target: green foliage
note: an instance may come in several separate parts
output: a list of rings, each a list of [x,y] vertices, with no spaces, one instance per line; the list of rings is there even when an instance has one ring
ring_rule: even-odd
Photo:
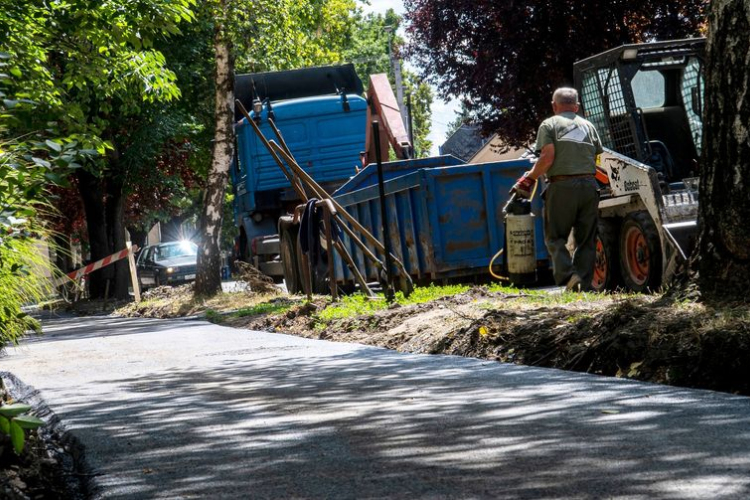
[[[190,8],[194,0],[152,0],[135,4],[125,0],[92,3],[84,0],[41,2],[16,2],[0,0],[0,29],[5,35],[2,50],[8,53],[13,61],[9,69],[17,102],[31,102],[40,104],[33,114],[26,115],[17,126],[31,130],[51,122],[53,127],[65,135],[79,133],[96,143],[119,116],[139,114],[142,102],[168,101],[179,96],[174,73],[167,68],[163,54],[153,48],[154,38],[179,33],[178,24],[193,18]]]
[[[31,410],[30,406],[19,403],[12,403],[14,404],[0,406],[0,431],[10,437],[15,452],[20,455],[23,450],[25,442],[25,431],[36,429],[45,424],[42,420],[34,416],[26,415],[27,412]]]
[[[460,108],[456,113],[455,117],[452,121],[448,123],[446,131],[446,137],[449,137],[455,133],[462,125],[471,123],[471,118],[470,113],[465,103],[462,102]]]
[[[333,320],[371,314],[377,311],[388,308],[389,304],[385,300],[383,294],[379,294],[378,299],[372,299],[360,293],[342,297],[339,303],[332,304],[316,315],[316,320],[321,324],[326,324]],[[468,291],[470,287],[466,285],[454,285],[438,286],[431,284],[425,287],[416,287],[411,295],[407,299],[402,292],[396,292],[395,303],[404,306],[429,302],[440,298],[459,294]]]
[[[402,23],[402,18],[392,9],[388,9],[384,15],[371,13],[366,15],[359,11],[353,15],[349,37],[343,52],[343,61],[354,62],[358,73],[366,85],[370,74],[387,73],[391,83],[395,86],[395,75],[390,61],[389,50],[398,56],[405,42],[397,33]],[[433,93],[429,85],[421,80],[416,73],[402,65],[402,77],[405,96],[411,95],[414,144],[416,156],[429,156],[432,145],[427,138],[430,132],[431,122],[431,106],[433,99]]]
[[[0,351],[9,343],[15,344],[29,330],[40,331],[38,322],[22,311],[22,305],[39,302],[51,292],[49,282],[46,276],[52,274],[49,262],[44,253],[44,248],[40,236],[31,234],[25,226],[0,226],[0,231],[4,231],[0,239]]]
[[[256,72],[289,69],[342,62],[342,49],[350,32],[350,17],[356,6],[355,0],[255,0],[250,7],[242,2],[229,2],[230,35],[237,55],[236,66],[239,72]]]
[[[405,91],[406,94],[411,96],[412,115],[415,156],[420,157],[426,157],[430,156],[432,147],[432,142],[427,139],[430,132],[431,124],[431,105],[434,97],[430,86],[424,82],[414,73],[408,70],[403,71]]]
[[[224,320],[224,315],[212,309],[207,309],[205,312],[206,320],[212,323],[221,324]]]
[[[39,209],[44,207],[45,189],[46,184],[65,182],[59,173],[65,169],[80,167],[76,162],[82,153],[76,149],[77,140],[46,140],[30,134],[25,136],[25,140],[10,139],[7,124],[15,118],[15,96],[2,92],[3,97],[12,97],[0,103],[0,351],[9,343],[15,344],[29,330],[39,330],[39,323],[22,311],[22,306],[42,299],[50,291],[46,275],[51,274],[48,261],[42,253],[40,244],[44,233],[37,223]],[[13,58],[3,54],[0,59],[12,64]],[[8,78],[0,74],[0,84],[7,83]],[[22,74],[19,69],[14,74]]]
[[[266,314],[281,314],[287,311],[291,308],[292,304],[293,303],[281,301],[275,301],[258,304],[251,307],[241,309],[234,313],[233,316],[238,317],[245,317]]]

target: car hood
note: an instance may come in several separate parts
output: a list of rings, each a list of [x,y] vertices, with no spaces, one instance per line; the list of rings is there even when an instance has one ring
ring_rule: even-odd
[[[196,266],[196,256],[194,255],[192,256],[184,256],[172,258],[170,259],[160,260],[156,262],[156,265],[163,267],[173,267]]]

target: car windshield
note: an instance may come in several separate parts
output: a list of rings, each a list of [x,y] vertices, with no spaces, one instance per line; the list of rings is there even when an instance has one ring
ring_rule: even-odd
[[[197,244],[187,241],[177,243],[168,245],[162,245],[156,248],[155,257],[155,261],[160,261],[172,259],[178,257],[197,255]]]

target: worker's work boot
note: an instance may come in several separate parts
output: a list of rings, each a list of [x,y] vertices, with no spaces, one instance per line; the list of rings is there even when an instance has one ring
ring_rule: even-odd
[[[582,291],[582,279],[578,274],[574,273],[567,282],[566,289],[568,291],[578,292]]]

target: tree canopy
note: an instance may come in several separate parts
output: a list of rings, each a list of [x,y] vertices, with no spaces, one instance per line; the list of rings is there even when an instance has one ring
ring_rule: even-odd
[[[614,2],[599,0],[532,0],[499,2],[468,0],[404,0],[410,40],[408,52],[424,78],[434,84],[443,98],[461,97],[475,121],[481,124],[486,135],[496,132],[510,143],[518,145],[529,139],[543,117],[551,113],[549,102],[553,88],[573,84],[572,64],[577,60],[619,45],[652,40],[697,36],[704,24],[708,0],[635,0]]]
[[[344,44],[342,56],[343,61],[355,63],[358,73],[366,85],[369,75],[379,73],[388,73],[390,83],[395,86],[395,73],[391,63],[389,51],[400,58],[406,41],[398,34],[404,20],[393,9],[389,9],[383,14],[356,12],[353,16],[348,37]],[[411,96],[414,144],[413,145],[418,156],[428,156],[432,145],[428,138],[431,126],[431,108],[433,93],[429,85],[420,79],[414,71],[402,65],[402,76],[405,94]]]

